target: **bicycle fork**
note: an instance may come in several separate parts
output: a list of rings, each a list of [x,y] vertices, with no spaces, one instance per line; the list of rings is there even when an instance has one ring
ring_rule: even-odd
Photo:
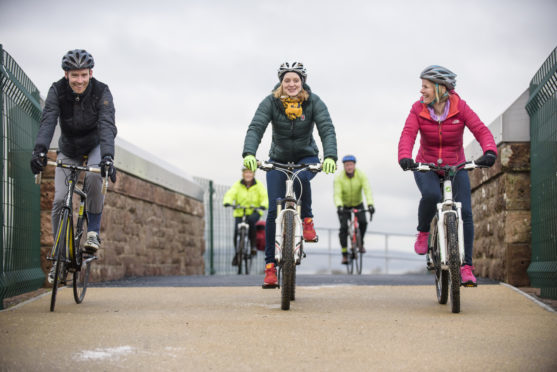
[[[459,249],[460,262],[463,262],[464,258],[464,247],[463,228],[461,208],[461,202],[453,202],[452,187],[452,182],[446,179],[443,183],[444,202],[437,204],[437,214],[439,217],[437,221],[437,232],[439,236],[438,240],[440,247],[440,260],[441,268],[445,270],[448,269],[448,265],[447,236],[446,230],[447,226],[445,222],[447,214],[454,214],[457,222],[458,245]]]

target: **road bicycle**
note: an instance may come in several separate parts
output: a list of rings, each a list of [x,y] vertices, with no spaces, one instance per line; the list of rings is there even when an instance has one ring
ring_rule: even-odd
[[[361,232],[359,227],[359,223],[357,218],[357,214],[363,212],[369,212],[369,209],[362,209],[352,208],[349,210],[344,210],[343,212],[351,215],[348,224],[348,236],[350,239],[350,249],[347,256],[348,262],[346,266],[348,274],[354,274],[354,266],[356,269],[356,273],[361,275],[363,266],[363,256],[364,252]]]
[[[79,304],[83,301],[86,291],[92,262],[98,258],[94,255],[87,252],[83,249],[81,239],[86,228],[87,221],[86,204],[87,194],[85,193],[87,177],[84,178],[82,188],[77,187],[78,179],[81,172],[101,173],[101,168],[66,163],[48,160],[46,164],[66,169],[70,173],[66,176],[67,191],[52,249],[46,260],[52,261],[55,266],[53,286],[51,294],[50,312],[54,311],[58,288],[66,285],[68,273],[72,274],[73,293],[75,302]],[[80,196],[80,200],[76,224],[74,231],[73,197],[74,193]],[[103,179],[102,193],[105,194],[108,186],[108,176]],[[36,183],[40,185],[41,177],[41,172],[35,178]]]
[[[253,206],[247,207],[236,205],[230,205],[235,210],[242,210],[242,219],[237,226],[236,247],[236,251],[235,253],[238,266],[238,275],[242,274],[242,268],[243,266],[245,275],[249,275],[252,266],[253,258],[251,253],[252,249],[249,231],[249,225],[246,220],[247,219],[246,212],[247,209],[252,209],[254,213],[259,213],[256,211],[263,210],[262,208],[254,207]]]
[[[294,182],[296,179],[301,183],[298,177],[299,173],[306,170],[315,173],[321,172],[322,164],[303,164],[289,163],[285,164],[271,161],[266,162],[258,162],[259,168],[265,171],[277,170],[286,175],[286,190],[285,197],[277,200],[277,209],[275,243],[275,259],[277,263],[278,271],[278,287],[281,288],[281,310],[290,310],[290,302],[295,300],[296,266],[301,264],[301,260],[306,257],[303,247],[303,232],[301,216],[301,197],[303,189],[297,199],[294,190]]]
[[[440,185],[443,197],[441,202],[437,204],[437,212],[431,223],[426,260],[427,269],[435,272],[435,282],[438,302],[446,305],[450,293],[451,309],[453,313],[459,313],[460,309],[461,263],[464,259],[464,249],[463,226],[461,210],[461,203],[453,200],[452,181],[459,171],[485,167],[471,161],[461,163],[454,166],[419,163],[410,170],[424,172],[433,171],[440,175]]]

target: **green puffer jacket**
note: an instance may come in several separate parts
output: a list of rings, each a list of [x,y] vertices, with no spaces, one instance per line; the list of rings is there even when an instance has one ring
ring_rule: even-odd
[[[269,157],[277,162],[296,162],[303,157],[318,156],[319,151],[313,136],[314,124],[316,126],[323,145],[324,158],[331,158],[337,161],[337,147],[335,130],[326,105],[317,95],[313,94],[308,86],[304,84],[304,89],[310,94],[310,98],[302,104],[303,112],[301,117],[294,120],[287,119],[282,102],[271,94],[264,99],[260,104],[248,128],[245,138],[242,156],[255,155],[268,124],[272,122],[272,140]]]

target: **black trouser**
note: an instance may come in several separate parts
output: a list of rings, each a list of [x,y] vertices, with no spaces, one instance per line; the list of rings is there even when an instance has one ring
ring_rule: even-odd
[[[347,248],[348,232],[348,223],[351,216],[350,210],[354,209],[363,209],[363,202],[357,206],[353,207],[344,207],[343,209],[344,213],[338,213],[340,224],[339,238],[340,242],[341,248]],[[363,246],[365,233],[367,228],[366,212],[367,211],[363,210],[355,215],[358,221],[361,236],[362,244]]]
[[[258,212],[254,211],[251,215],[247,216],[246,221],[248,223],[249,227],[249,237],[252,249],[255,245],[256,229],[255,225],[260,218],[260,214]],[[238,224],[242,222],[242,217],[235,217],[235,221],[234,242],[234,246],[236,249],[236,244],[238,233]]]

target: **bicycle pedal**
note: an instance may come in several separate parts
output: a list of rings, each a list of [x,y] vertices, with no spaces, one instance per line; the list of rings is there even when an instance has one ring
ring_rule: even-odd
[[[477,287],[477,283],[461,283],[461,286],[469,288],[473,288]]]
[[[319,239],[318,240],[318,236],[317,236],[312,240],[305,240],[304,238],[304,242],[309,243],[317,243]]]

